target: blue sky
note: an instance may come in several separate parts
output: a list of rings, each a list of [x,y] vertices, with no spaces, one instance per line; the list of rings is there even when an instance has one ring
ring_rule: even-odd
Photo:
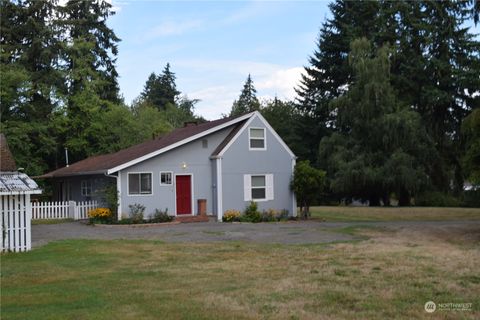
[[[202,100],[196,105],[196,113],[210,120],[218,118],[229,112],[233,102],[239,95],[248,74],[251,73],[259,99],[270,99],[276,96],[282,99],[293,99],[303,66],[308,65],[308,58],[316,48],[315,44],[321,25],[329,15],[328,1],[221,1],[105,0],[111,2],[117,13],[109,19],[108,23],[122,40],[119,45],[117,68],[121,92],[128,104],[140,94],[150,72],[160,73],[168,61],[171,65],[171,69],[177,76],[177,88],[189,97]],[[480,25],[473,27],[470,20],[471,32],[480,34]]]
[[[220,118],[222,113],[228,113],[233,102],[238,96],[248,74],[252,75],[259,99],[273,98],[276,94],[279,98],[294,98],[294,90],[304,66],[308,64],[308,57],[314,50],[319,28],[328,15],[328,1],[256,1],[244,2],[220,1],[113,1],[113,5],[117,12],[109,21],[109,25],[121,39],[117,64],[121,91],[127,103],[131,102],[142,90],[148,76],[151,72],[160,73],[168,61],[171,65],[171,69],[177,76],[177,88],[190,98],[196,98],[201,100],[196,107],[196,113],[208,119]]]

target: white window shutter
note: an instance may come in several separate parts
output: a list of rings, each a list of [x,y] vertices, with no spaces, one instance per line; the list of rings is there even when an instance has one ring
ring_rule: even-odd
[[[249,174],[245,174],[244,177],[244,201],[250,201],[252,200],[251,193],[251,177]]]
[[[273,174],[267,174],[266,177],[266,199],[269,200],[274,200],[274,185]]]

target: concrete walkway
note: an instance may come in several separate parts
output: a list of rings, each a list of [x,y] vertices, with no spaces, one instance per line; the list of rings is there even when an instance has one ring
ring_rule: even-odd
[[[264,243],[295,244],[311,244],[355,240],[354,236],[338,232],[338,229],[351,226],[374,226],[392,228],[405,228],[422,230],[424,228],[455,228],[475,225],[480,226],[480,220],[475,221],[413,221],[391,222],[330,222],[308,221],[270,223],[219,223],[215,222],[193,223],[170,225],[162,225],[145,227],[119,226],[93,226],[80,222],[71,222],[47,225],[32,225],[32,246],[37,247],[52,241],[68,239],[102,239],[106,240],[121,239],[139,239],[160,240],[168,242],[204,242],[227,241],[242,241]]]

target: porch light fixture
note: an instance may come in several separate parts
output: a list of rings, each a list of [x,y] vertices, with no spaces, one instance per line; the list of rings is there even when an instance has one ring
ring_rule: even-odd
[[[186,170],[188,166],[187,165],[184,161],[183,163],[182,161],[181,168],[185,170],[185,168]]]

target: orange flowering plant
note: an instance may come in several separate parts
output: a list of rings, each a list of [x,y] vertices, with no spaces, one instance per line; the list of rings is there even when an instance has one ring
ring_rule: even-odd
[[[231,209],[224,212],[223,219],[224,222],[228,222],[239,221],[239,220],[241,213],[240,211]]]
[[[112,218],[112,213],[110,209],[108,208],[95,208],[97,209],[93,209],[88,212],[88,216],[90,220],[90,222],[94,223],[97,222],[103,222],[107,221]]]

